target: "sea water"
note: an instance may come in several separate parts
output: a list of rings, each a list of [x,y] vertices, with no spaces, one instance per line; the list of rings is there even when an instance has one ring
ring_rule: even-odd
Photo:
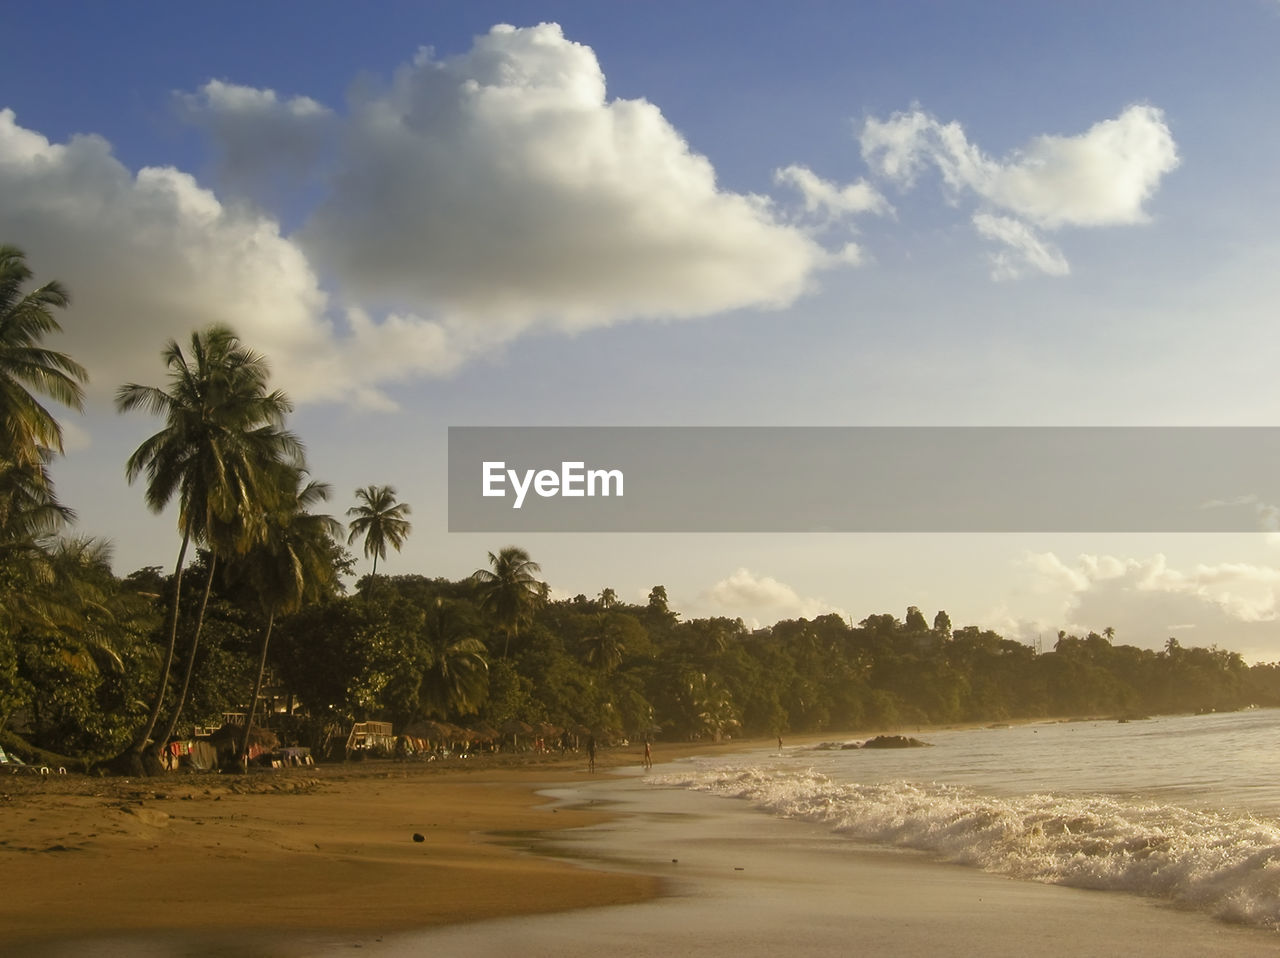
[[[1280,709],[1116,722],[1074,722],[914,733],[932,747],[903,749],[846,749],[836,742],[743,754],[734,760],[696,759],[677,771],[649,778],[652,784],[696,789],[747,800],[764,813],[822,823],[838,838],[921,850],[936,858],[1016,878],[1155,897],[1225,919],[1280,930]]]

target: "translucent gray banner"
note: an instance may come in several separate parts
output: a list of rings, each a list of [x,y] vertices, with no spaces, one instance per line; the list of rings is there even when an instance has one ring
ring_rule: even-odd
[[[455,532],[1237,532],[1280,528],[1280,427],[450,427],[449,432],[449,529]]]

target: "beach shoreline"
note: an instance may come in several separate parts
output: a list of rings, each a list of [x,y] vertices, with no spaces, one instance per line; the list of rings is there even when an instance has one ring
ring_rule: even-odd
[[[773,739],[658,746],[655,772],[642,776],[642,745],[602,750],[594,776],[581,753],[488,755],[426,763],[377,761],[236,775],[182,775],[133,780],[14,776],[0,784],[0,869],[23,878],[0,899],[1,954],[11,945],[32,958],[84,958],[105,954],[306,957],[358,948],[391,958],[423,952],[495,955],[518,945],[526,955],[669,954],[693,935],[706,955],[830,954],[855,934],[864,951],[907,956],[928,953],[929,934],[962,944],[954,953],[997,956],[1037,947],[1055,954],[1258,955],[1275,953],[1275,932],[1235,926],[1147,899],[1007,879],[900,850],[837,842],[820,826],[761,814],[742,801],[662,785],[663,773],[694,757],[730,761],[777,752]],[[794,739],[786,751],[853,738],[828,734]]]
[[[782,954],[807,958],[851,953],[916,958],[946,953],[977,958],[1016,958],[1039,953],[1070,958],[1123,954],[1132,958],[1260,958],[1276,953],[1276,933],[1233,925],[1151,899],[1006,878],[966,866],[942,863],[920,852],[835,839],[824,825],[763,814],[741,800],[663,785],[661,765],[649,782],[634,776],[565,785],[549,792],[565,802],[607,801],[619,814],[601,823],[545,837],[542,852],[604,863],[610,868],[663,877],[664,896],[631,904],[441,927],[364,943],[365,953],[381,958],[404,958],[424,954],[590,958],[602,954],[648,958],[694,953],[702,958],[765,958]]]

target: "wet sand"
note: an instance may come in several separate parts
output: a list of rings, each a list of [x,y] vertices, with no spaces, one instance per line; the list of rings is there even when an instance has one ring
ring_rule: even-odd
[[[380,958],[405,958],[423,954],[541,958],[593,958],[597,956],[744,958],[826,956],[848,954],[929,958],[941,954],[979,958],[1024,958],[1029,955],[1153,958],[1260,958],[1277,954],[1280,938],[1275,932],[1239,927],[1125,894],[1086,891],[1003,878],[961,866],[938,863],[919,853],[854,844],[810,823],[780,820],[752,810],[742,801],[637,783],[634,779],[558,789],[555,793],[564,801],[608,803],[619,817],[549,840],[541,850],[631,873],[663,878],[666,895],[644,903],[544,916],[503,919],[388,938],[361,952]]]

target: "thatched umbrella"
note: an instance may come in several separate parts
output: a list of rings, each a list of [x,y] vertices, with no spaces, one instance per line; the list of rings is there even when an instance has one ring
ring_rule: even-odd
[[[470,730],[474,741],[485,743],[489,743],[500,737],[500,733],[486,722],[481,722]]]
[[[456,727],[444,722],[423,719],[416,722],[407,727],[402,734],[407,737],[424,740],[430,744],[444,745],[455,736]]]
[[[513,743],[513,747],[518,748],[518,739],[520,735],[527,736],[533,733],[533,727],[517,719],[511,719],[502,726],[501,731],[504,735],[512,737]]]

